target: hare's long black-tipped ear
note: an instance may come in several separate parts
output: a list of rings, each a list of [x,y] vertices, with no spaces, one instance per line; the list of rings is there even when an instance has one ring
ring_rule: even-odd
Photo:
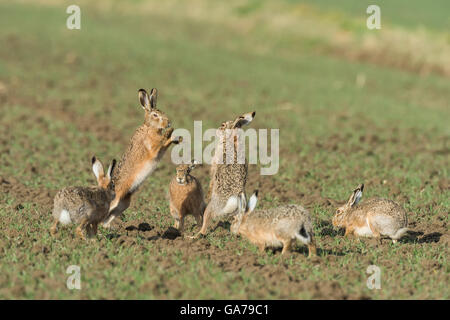
[[[194,159],[193,160],[192,158],[191,163],[189,166],[189,171],[193,170],[198,164],[198,161]]]
[[[243,114],[234,120],[233,127],[236,128],[240,128],[245,125],[249,124],[254,118],[256,114],[255,110],[254,112],[250,112]]]
[[[363,190],[364,188],[364,184],[360,184],[353,192],[348,202],[349,206],[353,206],[359,203],[362,197]]]
[[[258,196],[258,189],[257,191],[256,189],[250,198],[247,205],[246,210],[247,213],[251,213],[255,208],[257,204]]]
[[[107,174],[107,178],[110,179],[111,179],[116,165],[116,159],[113,159],[108,169]]]
[[[155,108],[156,108],[158,92],[156,88],[152,88],[151,92],[150,93],[150,105],[152,109]]]
[[[95,176],[98,182],[101,178],[105,177],[104,176],[104,169],[102,164],[94,155],[92,158],[92,169]]]
[[[150,98],[148,94],[145,89],[139,89],[138,93],[140,102],[141,105],[144,110],[151,110],[151,103]]]
[[[247,205],[246,197],[244,192],[241,192],[239,195],[238,202],[238,206],[239,210],[238,214],[242,216],[242,215],[246,213],[246,203]]]

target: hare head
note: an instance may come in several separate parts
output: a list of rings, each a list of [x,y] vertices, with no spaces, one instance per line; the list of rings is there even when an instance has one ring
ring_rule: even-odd
[[[116,164],[116,160],[114,158],[112,161],[107,171],[106,176],[104,173],[104,168],[100,160],[98,160],[94,155],[92,158],[92,169],[97,180],[98,186],[103,189],[108,190],[111,192],[111,197],[114,198],[114,187],[111,182],[112,182],[112,175]]]
[[[217,130],[216,132],[219,136],[219,134],[223,134],[227,129],[235,131],[237,129],[242,128],[242,126],[249,124],[254,118],[256,113],[254,110],[253,112],[249,112],[241,115],[236,118],[236,119],[224,122],[221,125]]]
[[[248,124],[254,119],[256,112],[254,111],[240,115],[236,119],[224,122],[221,125],[216,131],[216,136],[218,139],[218,147],[216,155],[220,156],[227,153],[227,148],[231,148],[231,146],[234,146],[235,153],[239,152],[238,146],[239,136],[238,138],[239,130],[243,126]],[[221,160],[224,161],[225,159]]]
[[[237,234],[243,221],[247,216],[249,214],[254,211],[255,208],[257,203],[258,190],[254,191],[247,204],[245,194],[241,193],[239,197],[239,212],[234,217],[234,219],[230,228],[230,230],[233,234]]]
[[[189,177],[191,171],[195,168],[198,163],[196,160],[192,160],[190,164],[182,164],[177,166],[176,171],[176,180],[178,184],[185,184],[188,180],[188,175]]]
[[[153,127],[157,129],[165,129],[170,127],[171,123],[167,116],[163,112],[156,108],[157,98],[157,89],[153,88],[150,93],[150,96],[143,88],[138,91],[140,103],[142,107],[145,111],[145,125]]]
[[[359,203],[362,197],[362,193],[364,188],[364,184],[361,184],[353,191],[347,203],[337,209],[332,221],[333,226],[338,227],[344,227],[344,218],[349,210],[350,209],[355,206]]]

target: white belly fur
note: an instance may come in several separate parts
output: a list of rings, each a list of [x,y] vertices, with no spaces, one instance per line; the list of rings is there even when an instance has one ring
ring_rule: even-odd
[[[371,230],[367,224],[364,226],[359,228],[355,228],[355,229],[354,233],[359,236],[369,237],[373,236],[373,234]]]
[[[278,248],[283,246],[283,243],[272,233],[268,233],[265,239],[265,244],[267,247]]]
[[[134,192],[140,186],[147,177],[149,175],[155,170],[158,161],[153,161],[148,162],[141,167],[139,172],[136,175],[132,184],[130,192]]]

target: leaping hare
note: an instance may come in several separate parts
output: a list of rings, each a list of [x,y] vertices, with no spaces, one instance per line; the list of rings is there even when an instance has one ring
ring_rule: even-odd
[[[174,227],[178,229],[181,233],[183,230],[185,217],[190,214],[194,216],[199,226],[201,226],[203,214],[206,205],[204,201],[204,194],[200,182],[195,177],[191,175],[191,171],[195,168],[197,163],[196,161],[193,161],[189,164],[182,164],[176,167],[176,175],[172,180],[169,187],[170,207],[170,214],[175,218],[175,223]]]
[[[50,230],[52,235],[56,235],[58,223],[65,225],[73,223],[80,225],[76,228],[76,233],[80,238],[85,239],[83,232],[85,228],[89,237],[95,236],[97,232],[97,227],[108,215],[110,204],[114,196],[114,191],[111,183],[111,177],[115,166],[116,160],[112,161],[105,176],[102,163],[94,156],[92,159],[92,169],[97,180],[98,186],[94,187],[68,187],[61,190],[57,193],[54,199],[53,215],[54,222]]]
[[[103,226],[108,228],[113,220],[129,207],[131,200],[133,194],[150,174],[154,171],[158,163],[168,148],[172,143],[177,144],[182,142],[182,137],[171,137],[173,130],[171,123],[167,116],[161,111],[156,108],[157,96],[157,91],[154,87],[149,95],[144,89],[139,89],[139,97],[140,103],[145,112],[145,119],[144,124],[137,128],[130,140],[128,148],[122,157],[119,163],[113,179],[116,195],[111,204],[109,217],[104,222]]]
[[[345,228],[345,235],[354,234],[358,236],[375,237],[381,240],[381,236],[386,236],[392,239],[395,244],[408,230],[407,226],[408,224],[406,211],[398,204],[390,200],[378,198],[373,198],[360,203],[364,187],[363,183],[354,190],[346,204],[337,209],[336,213],[332,220],[333,226],[343,228]]]
[[[242,115],[233,120],[225,122],[216,130],[216,137],[218,140],[211,166],[211,179],[209,191],[209,200],[203,216],[203,224],[201,230],[193,238],[197,238],[200,234],[206,235],[211,220],[225,218],[238,212],[238,197],[241,193],[245,193],[245,186],[247,178],[248,166],[241,139],[239,139],[238,134],[241,127],[250,123],[255,118],[255,112],[250,112]]]
[[[244,236],[259,247],[260,252],[264,252],[266,247],[282,247],[282,254],[288,253],[297,240],[308,246],[309,256],[316,255],[316,248],[314,238],[312,221],[308,210],[299,205],[291,204],[264,210],[254,210],[256,206],[258,191],[255,191],[247,203],[243,193],[239,196],[240,212],[236,215],[230,229],[233,234],[240,234]]]

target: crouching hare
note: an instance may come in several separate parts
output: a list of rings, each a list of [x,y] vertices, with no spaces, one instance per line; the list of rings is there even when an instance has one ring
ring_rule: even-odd
[[[170,212],[175,220],[174,227],[178,229],[181,234],[184,227],[184,220],[186,216],[190,214],[194,216],[198,225],[201,226],[202,224],[203,213],[206,206],[203,191],[200,182],[195,177],[190,174],[197,164],[195,160],[190,164],[182,164],[176,167],[176,175],[172,180],[169,187],[170,207]]]
[[[244,236],[259,247],[260,252],[264,252],[266,247],[274,247],[272,248],[282,247],[282,254],[288,253],[297,240],[308,246],[309,254],[310,257],[316,254],[316,248],[314,239],[312,222],[308,210],[299,205],[291,204],[265,210],[260,210],[254,211],[257,203],[257,197],[258,191],[255,191],[246,204],[245,194],[241,194],[239,200],[240,208],[240,212],[236,215],[230,229],[233,234],[240,234]]]
[[[54,199],[54,203],[52,215],[55,220],[50,230],[52,235],[56,235],[58,223],[65,225],[74,223],[79,225],[76,229],[76,233],[80,238],[84,239],[83,230],[86,229],[89,238],[96,235],[98,224],[102,222],[108,215],[110,204],[114,196],[113,186],[111,184],[111,177],[117,160],[113,160],[109,167],[105,176],[102,163],[94,156],[92,159],[92,169],[97,180],[98,186],[94,187],[68,187],[61,190],[57,193]]]
[[[400,205],[390,200],[378,198],[373,198],[360,203],[364,186],[362,183],[358,188],[355,189],[346,204],[338,208],[332,222],[335,227],[345,228],[345,235],[354,234],[358,236],[373,237],[380,239],[381,242],[381,236],[386,236],[392,239],[395,244],[408,230],[407,226],[408,224],[406,212]]]
[[[173,128],[169,119],[164,113],[156,108],[157,96],[157,91],[154,87],[149,95],[143,88],[138,91],[140,103],[145,112],[145,119],[144,124],[137,128],[130,140],[128,147],[118,164],[117,169],[113,178],[115,187],[115,197],[111,204],[109,217],[103,222],[103,227],[108,228],[113,220],[129,207],[132,195],[137,191],[139,187],[145,180],[155,169],[161,158],[172,143],[177,144],[182,142],[182,137],[172,137]]]

